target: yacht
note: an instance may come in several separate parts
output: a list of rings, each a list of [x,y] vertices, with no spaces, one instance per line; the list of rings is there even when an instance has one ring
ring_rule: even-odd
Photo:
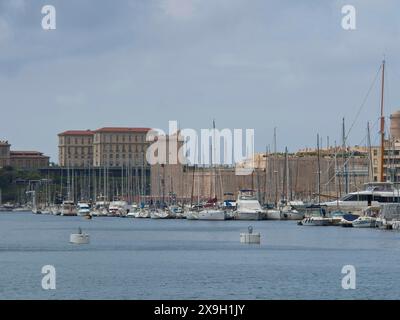
[[[269,220],[281,220],[281,211],[277,209],[268,209],[266,212],[266,219]]]
[[[352,222],[353,227],[358,228],[371,228],[375,227],[375,224],[376,218],[367,216],[363,216],[358,218],[353,221]]]
[[[309,226],[328,226],[333,225],[333,221],[331,218],[327,217],[327,213],[325,208],[317,205],[315,206],[310,206],[306,208],[305,217],[302,221],[299,221],[298,225]]]
[[[336,201],[331,201],[320,204],[329,207],[335,207],[355,209],[361,209],[370,206],[378,206],[383,203],[395,203],[400,202],[400,190],[394,187],[393,183],[389,182],[373,182],[364,184],[364,190],[356,192],[352,192],[346,195],[340,199]]]
[[[77,206],[78,214],[79,216],[83,216],[90,215],[90,208],[89,204],[85,203],[83,203],[79,202]]]
[[[253,190],[240,190],[238,196],[236,203],[237,210],[236,211],[236,220],[262,220],[263,216],[265,212],[262,208]]]
[[[97,201],[92,209],[90,213],[93,216],[97,216],[101,217],[103,216],[107,216],[109,203],[105,201]]]
[[[77,216],[77,212],[76,207],[73,201],[66,200],[65,202],[64,200],[61,206],[61,215],[64,216]]]
[[[129,211],[129,206],[127,202],[125,201],[112,201],[109,206],[108,211],[110,216],[126,216]]]
[[[301,220],[304,218],[304,214],[300,212],[292,206],[291,205],[287,205],[281,208],[280,219],[283,220]]]

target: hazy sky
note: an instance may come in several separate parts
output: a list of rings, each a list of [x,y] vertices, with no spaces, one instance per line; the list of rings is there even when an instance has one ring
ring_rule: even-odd
[[[316,133],[329,138],[332,144],[340,139],[341,118],[345,117],[349,129],[385,55],[387,60],[387,75],[386,114],[400,108],[400,92],[397,88],[400,78],[400,2],[396,0],[325,1],[317,0],[134,0],[130,1],[92,0],[0,0],[0,139],[9,139],[14,150],[41,150],[57,161],[57,134],[68,129],[94,129],[105,126],[134,126],[167,128],[169,120],[178,120],[182,128],[209,128],[214,117],[218,128],[255,128],[256,149],[262,152],[267,144],[272,144],[273,128],[278,127],[278,148],[282,150],[287,145],[291,151],[316,144]],[[367,120],[375,124],[379,116],[379,78],[349,136],[350,144],[359,144],[365,136]],[[345,31],[341,26],[341,7],[346,4],[355,5],[357,12],[357,30]],[[56,7],[57,30],[44,31],[41,26],[41,7],[47,3]],[[376,125],[372,131],[372,140],[378,142]]]

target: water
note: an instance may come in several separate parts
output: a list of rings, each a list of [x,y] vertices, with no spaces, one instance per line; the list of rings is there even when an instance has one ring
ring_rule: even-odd
[[[0,213],[0,299],[400,299],[400,233],[393,231],[331,227],[302,227],[291,221],[227,221],[217,222],[173,220],[98,218],[87,220],[80,217],[47,216],[18,213]],[[43,290],[41,286],[42,275],[41,270],[43,265],[53,265],[56,269],[56,290]],[[342,290],[342,267],[349,264],[356,267],[356,290]],[[239,244],[239,233],[245,231],[250,223],[261,236],[261,245]],[[91,244],[78,246],[69,243],[69,235],[79,228],[91,235]]]

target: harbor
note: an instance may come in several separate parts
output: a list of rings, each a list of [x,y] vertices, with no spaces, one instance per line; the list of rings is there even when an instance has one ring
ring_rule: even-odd
[[[89,0],[78,3],[61,1],[0,0],[0,120],[0,300],[128,300],[128,312],[136,311],[150,319],[175,318],[195,319],[204,317],[245,319],[256,317],[253,300],[400,300],[400,91],[395,89],[400,81],[400,45],[397,40],[400,2],[357,1],[353,4],[340,1],[274,1],[122,0],[117,3]],[[339,314],[346,314],[345,307],[325,305]],[[273,310],[263,301],[255,301],[263,312]],[[112,316],[118,310],[105,304],[101,307]],[[295,301],[296,310],[311,310],[314,301],[304,308]],[[378,312],[393,308],[375,307]]]
[[[399,232],[374,229],[357,229],[329,227],[313,228],[300,227],[293,221],[230,221],[220,222],[208,221],[136,219],[98,219],[86,220],[79,217],[62,218],[50,215],[34,215],[30,213],[1,213],[0,218],[0,252],[2,264],[0,298],[5,299],[241,299],[399,299],[400,295],[397,289],[400,284],[398,274],[399,256]],[[57,269],[57,290],[43,290],[40,285],[42,265],[50,263]],[[343,290],[340,283],[342,278],[341,268],[349,263],[357,267],[357,290]],[[239,234],[246,231],[251,223],[255,232],[261,232],[261,244],[242,244],[239,240]],[[75,232],[79,227],[91,236],[89,245],[75,245],[69,243],[70,234]]]

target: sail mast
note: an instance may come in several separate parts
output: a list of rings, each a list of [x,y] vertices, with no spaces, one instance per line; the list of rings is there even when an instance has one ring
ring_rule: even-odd
[[[384,88],[385,68],[385,60],[383,60],[382,65],[382,76],[381,97],[381,115],[380,128],[381,138],[380,167],[380,182],[384,182],[384,144],[385,134],[384,127],[385,123],[384,118]]]
[[[317,184],[318,190],[318,204],[322,203],[321,202],[321,176],[320,159],[320,147],[319,134],[317,134],[317,161],[318,173],[317,171],[318,179],[318,186]]]

